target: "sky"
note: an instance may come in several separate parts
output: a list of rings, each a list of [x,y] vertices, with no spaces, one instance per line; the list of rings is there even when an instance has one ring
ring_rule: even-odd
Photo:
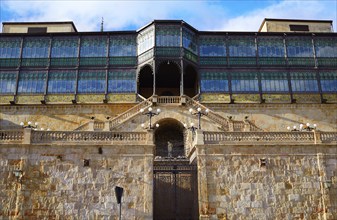
[[[164,20],[183,20],[195,28],[201,31],[257,31],[264,18],[327,20],[332,20],[334,25],[334,31],[337,32],[337,0],[220,0],[153,0],[149,1],[133,0],[84,0],[76,0],[72,1],[68,0],[0,0],[0,22],[16,22],[61,21],[73,21],[78,31],[100,31],[102,16],[104,19],[104,31],[133,30],[137,30],[154,20],[166,19]]]

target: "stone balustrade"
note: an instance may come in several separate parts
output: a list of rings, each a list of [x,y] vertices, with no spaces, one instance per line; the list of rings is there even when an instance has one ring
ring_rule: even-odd
[[[278,143],[289,142],[302,144],[301,143],[307,144],[308,143],[329,143],[337,141],[337,132],[321,132],[315,131],[317,132],[204,132],[204,144],[225,144],[226,142],[231,143],[252,143],[263,142],[272,143],[270,142]]]
[[[23,134],[24,134],[23,130],[0,130],[0,141],[3,142],[11,142],[13,143],[18,142],[22,142],[23,138]]]
[[[157,103],[164,104],[180,104],[181,102],[181,96],[158,96],[157,99]]]

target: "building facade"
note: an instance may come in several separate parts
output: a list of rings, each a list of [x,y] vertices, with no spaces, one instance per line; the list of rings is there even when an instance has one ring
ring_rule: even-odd
[[[333,32],[220,32],[200,31],[180,20],[156,20],[136,31],[94,32],[77,32],[73,24],[71,30],[60,27],[61,32],[48,33],[43,25],[28,33],[4,33],[0,35],[0,219],[118,219],[120,214],[125,219],[337,219],[337,34]],[[113,191],[116,186],[123,187],[121,213]]]

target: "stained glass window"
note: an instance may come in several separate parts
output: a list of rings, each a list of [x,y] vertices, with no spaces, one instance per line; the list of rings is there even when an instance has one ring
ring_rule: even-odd
[[[282,37],[274,37],[270,36],[266,37],[260,37],[259,35],[258,40],[258,51],[259,57],[284,57],[285,55],[285,53],[283,39]]]
[[[315,42],[316,54],[317,57],[337,57],[337,38],[327,37],[322,37],[318,38],[315,38]]]
[[[315,72],[292,72],[290,73],[291,79],[291,83],[292,91],[295,92],[318,92],[318,83]]]
[[[258,82],[258,73],[256,72],[232,72],[231,75],[232,81],[231,79],[232,91],[233,93],[238,92],[257,92],[259,91]]]
[[[76,71],[74,70],[50,70],[48,77],[48,93],[58,93],[62,94],[67,93],[75,93],[76,81]]]
[[[77,57],[78,55],[78,38],[76,37],[54,37],[52,41],[52,46],[51,57],[54,58],[73,57]]]
[[[205,71],[201,72],[201,92],[227,92],[229,91],[228,80],[228,74],[225,72],[220,72],[222,71],[217,72],[213,71]]]
[[[136,74],[135,70],[110,70],[108,76],[108,92],[111,93],[135,93],[136,91]]]
[[[3,94],[14,94],[15,92],[16,81],[17,73],[16,71],[0,71],[0,93]]]
[[[254,57],[256,56],[255,37],[237,36],[231,36],[229,42],[229,56],[236,57]]]
[[[34,37],[30,37],[28,38],[24,38],[23,51],[22,57],[25,58],[48,58],[49,54],[49,46],[50,38],[46,37],[40,37],[38,38]]]
[[[195,54],[198,54],[197,41],[197,35],[192,31],[184,27],[183,30],[183,47],[187,49]]]
[[[21,39],[22,38],[9,38],[3,37],[1,38],[0,39],[0,58],[20,58]]]
[[[143,53],[148,50],[154,47],[154,26],[151,26],[146,29],[141,31],[138,35],[137,37],[138,47],[138,55]]]
[[[106,57],[107,55],[107,40],[106,36],[83,36],[81,39],[81,46],[80,53],[80,57]]]
[[[46,71],[21,71],[19,75],[18,92],[18,94],[27,93],[44,93],[45,89]]]
[[[337,71],[326,71],[324,72],[320,72],[320,77],[322,92],[337,92]]]
[[[225,38],[223,37],[203,36],[199,39],[200,56],[221,56],[225,57],[226,55],[226,51]]]
[[[287,37],[287,49],[288,57],[313,57],[313,50],[312,41],[311,37]]]
[[[137,54],[136,37],[131,35],[125,35],[127,36],[121,35],[119,36],[111,36],[110,39],[110,44],[109,55],[110,57],[117,56],[136,56]]]
[[[78,93],[103,93],[105,92],[106,72],[105,70],[83,70],[79,72],[78,85]]]
[[[180,26],[170,26],[166,25],[164,26],[157,26],[156,29],[156,46],[167,47],[179,47],[180,45]]]
[[[285,72],[261,72],[261,81],[262,91],[265,92],[289,92],[289,88],[288,84],[287,73]]]

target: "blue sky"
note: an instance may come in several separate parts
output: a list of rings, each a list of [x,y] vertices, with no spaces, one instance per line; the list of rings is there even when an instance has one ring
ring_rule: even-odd
[[[187,0],[183,1],[175,0],[148,1],[126,0],[122,1],[114,0],[102,0],[88,1],[78,0],[74,1],[62,0],[0,0],[0,22],[13,21],[19,22],[28,21],[73,21],[79,31],[100,31],[101,18],[104,17],[104,30],[108,31],[121,30],[136,30],[147,24],[155,19],[174,19],[183,20],[199,30],[216,31],[257,31],[261,23],[264,18],[313,19],[333,20],[335,33],[337,28],[337,0],[231,0],[214,1],[198,0]]]

